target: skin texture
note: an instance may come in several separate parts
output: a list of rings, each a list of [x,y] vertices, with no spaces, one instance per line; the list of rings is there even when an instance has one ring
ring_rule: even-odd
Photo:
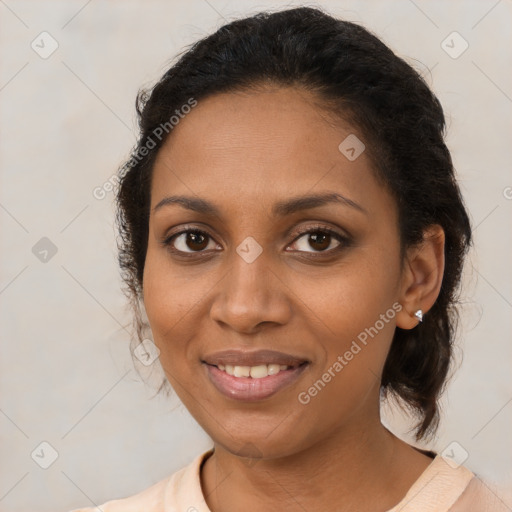
[[[214,441],[215,451],[202,467],[201,482],[207,504],[213,512],[286,510],[386,511],[399,501],[432,460],[398,439],[381,425],[379,411],[379,381],[396,325],[408,330],[418,325],[413,313],[420,308],[427,313],[439,294],[444,264],[444,235],[440,226],[431,226],[422,245],[409,249],[401,265],[396,201],[374,175],[367,150],[351,162],[337,148],[351,132],[365,140],[355,127],[327,119],[311,92],[290,88],[275,88],[215,95],[203,100],[176,127],[157,155],[152,182],[148,246],[144,277],[144,303],[165,374],[186,407]],[[252,403],[236,401],[220,394],[211,384],[202,357],[227,348],[279,350],[311,361],[295,384],[266,399]],[[403,308],[306,406],[297,400],[351,345],[352,341],[398,302]],[[337,192],[358,204],[364,211],[337,202],[279,217],[271,215],[273,203],[303,194]],[[193,212],[175,204],[152,211],[162,199],[175,194],[206,198],[220,209],[220,217]],[[179,257],[161,242],[171,234],[190,228],[204,230],[210,238],[186,245],[186,234],[174,239],[174,247],[194,257]],[[316,227],[320,224],[350,238],[349,244],[328,236],[322,244],[297,230]],[[259,258],[248,264],[235,250],[250,235],[263,248]]]

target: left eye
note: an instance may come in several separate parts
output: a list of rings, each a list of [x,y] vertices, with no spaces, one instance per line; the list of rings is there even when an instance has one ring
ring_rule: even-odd
[[[345,241],[345,237],[333,231],[325,229],[314,229],[316,230],[311,230],[304,233],[293,243],[299,246],[298,250],[305,252],[328,252],[327,249],[332,250],[340,246]],[[333,241],[337,242],[336,246],[329,248]],[[307,247],[313,248],[315,251],[309,251]]]

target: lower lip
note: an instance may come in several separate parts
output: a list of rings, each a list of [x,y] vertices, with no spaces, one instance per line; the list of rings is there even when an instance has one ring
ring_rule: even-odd
[[[284,388],[289,386],[297,380],[308,364],[306,363],[292,369],[287,370],[283,370],[276,374],[257,379],[248,377],[237,377],[230,375],[214,366],[204,363],[208,371],[208,375],[210,380],[218,391],[227,397],[237,400],[252,402],[268,398]]]

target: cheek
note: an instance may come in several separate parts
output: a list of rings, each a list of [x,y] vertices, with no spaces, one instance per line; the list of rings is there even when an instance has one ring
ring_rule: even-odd
[[[377,328],[385,334],[393,334],[389,319],[393,324],[396,312],[392,307],[397,297],[399,274],[398,257],[380,258],[370,254],[369,248],[366,255],[363,251],[329,271],[329,275],[319,279],[301,276],[294,279],[295,293],[314,313],[320,327],[329,338],[347,340],[355,339],[359,334],[379,321]],[[385,315],[388,311],[384,327],[379,320],[381,315]]]
[[[378,300],[373,296],[369,297],[364,294],[348,294],[347,287],[343,287],[348,296],[341,298],[339,294],[331,296],[331,305],[324,310],[323,320],[331,327],[329,337],[319,338],[325,349],[325,355],[301,388],[298,400],[310,418],[323,417],[322,425],[316,425],[313,421],[309,427],[313,430],[327,429],[355,415],[368,413],[374,403],[373,397],[377,397],[382,373],[395,328],[396,311],[390,302],[383,297]]]
[[[368,249],[367,253],[361,251],[356,258],[334,272],[334,276],[320,286],[301,282],[302,290],[309,299],[309,306],[316,312],[325,336],[318,336],[325,350],[325,360],[321,361],[321,366],[311,380],[325,377],[332,391],[336,389],[343,393],[337,398],[348,403],[356,396],[360,396],[373,386],[376,380],[381,374],[391,343],[395,328],[397,310],[402,307],[396,302],[399,276],[399,262],[398,255]],[[344,393],[347,389],[351,389],[350,396],[345,397]]]
[[[179,352],[180,348],[186,349],[186,343],[171,343],[173,339],[182,339],[187,335],[183,330],[187,324],[184,320],[201,300],[201,294],[197,288],[187,287],[187,284],[174,268],[170,265],[164,251],[155,250],[150,246],[148,250],[144,269],[143,288],[144,303],[154,340],[161,352],[161,360],[164,365],[175,358],[167,357],[170,351]]]

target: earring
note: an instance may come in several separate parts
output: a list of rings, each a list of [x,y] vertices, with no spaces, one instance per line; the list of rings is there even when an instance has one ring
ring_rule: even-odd
[[[414,314],[414,315],[418,320],[421,323],[423,320],[423,313],[421,309],[418,309]]]

